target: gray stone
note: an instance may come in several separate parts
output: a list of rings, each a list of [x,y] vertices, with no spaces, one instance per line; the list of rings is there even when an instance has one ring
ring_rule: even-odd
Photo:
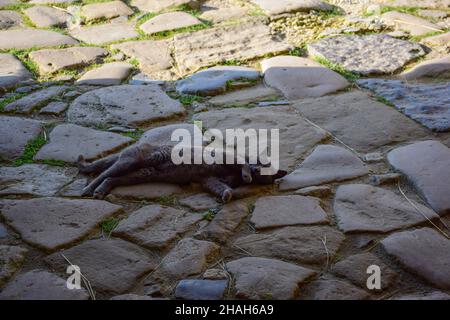
[[[415,66],[411,69],[401,74],[400,78],[407,80],[413,80],[425,77],[432,77],[430,78],[441,76],[450,76],[450,55],[445,56],[447,57],[433,59],[422,62]]]
[[[32,0],[28,2],[31,4],[69,4],[76,1],[77,0]]]
[[[233,2],[216,1],[214,2],[208,1],[205,5],[201,7],[202,13],[199,17],[204,20],[217,24],[228,21],[233,21],[240,20],[244,18],[248,15],[250,10],[247,6],[241,6]]]
[[[445,11],[441,10],[422,9],[421,9],[417,11],[417,14],[423,17],[434,19],[443,19],[447,17],[448,17],[449,14]]]
[[[71,17],[71,15],[64,11],[58,8],[45,6],[34,6],[24,10],[24,12],[35,26],[39,28],[46,28],[56,26],[65,26],[67,22]]]
[[[140,11],[149,12],[159,12],[164,10],[178,7],[184,5],[186,5],[194,9],[198,8],[202,0],[161,0],[157,1],[139,0],[132,0],[131,5],[138,8]]]
[[[188,78],[177,81],[176,88],[177,92],[184,94],[190,94],[207,96],[208,95],[216,95],[225,92],[229,83],[232,81],[243,80],[243,81],[250,80],[258,80],[261,74],[256,70],[251,68],[236,66],[217,66],[196,73]]]
[[[395,297],[393,300],[450,300],[450,295],[440,291],[432,291],[434,292],[424,293],[418,293],[408,294],[400,296]]]
[[[202,276],[204,280],[205,279],[212,280],[217,280],[228,279],[228,274],[225,270],[221,269],[213,268],[214,269],[209,269],[204,272]]]
[[[365,155],[364,156],[364,161],[369,163],[373,163],[380,162],[384,160],[384,157],[382,153],[378,152],[372,152],[374,153],[369,153]]]
[[[390,24],[394,25],[396,29],[408,32],[413,36],[419,36],[424,35],[430,33],[441,31],[441,27],[424,19],[418,17],[413,15],[408,14],[395,11],[390,11],[381,15],[381,19],[382,19]]]
[[[141,25],[140,28],[144,33],[149,34],[153,34],[166,31],[189,27],[203,23],[195,17],[185,12],[179,11],[174,12],[164,13],[156,16],[150,19]]]
[[[19,1],[15,0],[0,0],[0,8],[3,8],[11,5],[15,5],[19,3]]]
[[[363,162],[355,155],[346,149],[331,145],[319,145],[302,163],[295,171],[281,179],[280,190],[288,190],[317,185],[338,181],[343,181],[363,176],[369,173]]]
[[[133,142],[133,139],[117,134],[109,132],[95,130],[90,128],[87,128],[72,124],[62,124],[53,129],[49,136],[49,143],[43,146],[35,156],[34,159],[39,160],[59,160],[71,163],[77,163],[79,155],[83,155],[87,160],[91,160],[103,157],[120,149]]]
[[[118,198],[130,200],[153,200],[162,198],[166,198],[183,192],[183,190],[180,186],[172,184],[166,183],[145,183],[141,184],[126,186],[121,186],[114,188],[111,192],[111,194]]]
[[[128,84],[133,85],[140,85],[155,84],[162,85],[166,82],[162,80],[155,80],[154,78],[147,75],[143,73],[139,73],[137,74],[132,76],[128,82]]]
[[[210,194],[204,193],[200,193],[202,194],[196,194],[179,200],[179,204],[180,204],[187,207],[192,210],[197,211],[205,211],[218,207],[219,204],[216,201],[214,197],[213,198]]]
[[[448,92],[450,82],[426,84],[414,84],[397,80],[375,79],[358,80],[358,84],[373,91],[384,98],[391,103],[398,109],[414,120],[415,120],[431,130],[440,131],[446,131],[450,130],[450,99]]]
[[[31,79],[32,75],[25,67],[16,57],[11,54],[6,54],[0,53],[0,92],[4,91],[15,86],[21,82]]]
[[[305,187],[295,191],[295,195],[296,194],[304,196],[309,196],[313,197],[324,198],[329,196],[333,193],[332,192],[331,188],[328,186],[313,186],[309,187]]]
[[[179,299],[196,300],[218,300],[223,299],[225,291],[228,285],[228,280],[192,280],[188,279],[186,280],[181,280],[178,284],[175,290],[175,297]]]
[[[23,248],[16,246],[0,245],[0,287],[2,287],[14,274],[22,265],[24,261],[27,250]]]
[[[50,103],[39,111],[40,114],[61,115],[68,107],[68,103],[55,101]]]
[[[157,205],[150,205],[141,208],[129,215],[126,219],[122,220],[113,232],[113,235],[124,238],[142,246],[153,249],[163,250],[179,239],[190,230],[194,229],[196,224],[203,219],[202,215],[180,210],[165,206]]]
[[[331,279],[320,279],[314,281],[310,283],[306,289],[305,298],[309,300],[364,300],[369,298],[369,294],[363,290],[356,287],[351,284],[344,281]]]
[[[153,128],[145,132],[140,139],[138,143],[145,143],[150,144],[154,146],[175,145],[179,143],[178,141],[171,141],[171,136],[174,131],[178,129],[183,129],[189,131],[192,137],[194,135],[195,125],[186,123],[181,123],[179,124],[171,124],[159,127]]]
[[[132,24],[126,23],[106,23],[108,24],[103,24],[69,30],[70,35],[79,40],[89,44],[99,45],[103,45],[111,42],[123,40],[136,37],[139,35]]]
[[[67,45],[76,45],[77,41],[70,37],[50,30],[35,29],[31,29],[17,29],[2,31],[0,31],[0,50],[21,49],[27,49],[41,47],[47,47]]]
[[[425,44],[433,46],[443,46],[448,45],[448,44],[450,41],[450,32],[448,32],[446,33],[437,35],[424,38],[423,41]]]
[[[11,195],[32,196],[53,196],[63,187],[71,181],[76,176],[76,170],[69,168],[51,166],[39,164],[27,164],[17,167],[0,167],[0,195],[5,196]]]
[[[429,204],[438,214],[442,216],[450,212],[450,191],[448,181],[450,181],[450,149],[437,141],[428,140],[395,149],[388,154],[388,161],[395,169],[406,175]]]
[[[114,18],[120,16],[128,16],[133,14],[133,10],[126,5],[126,4],[121,1],[111,1],[109,2],[93,3],[82,6],[81,11],[82,15],[87,18],[88,21],[102,18],[109,19]]]
[[[63,69],[81,67],[96,62],[100,62],[100,58],[105,57],[107,53],[106,49],[94,47],[71,47],[73,48],[57,49],[50,49],[34,51],[30,53],[30,58],[38,65],[40,73],[51,73],[59,71]]]
[[[389,289],[395,282],[398,275],[378,258],[374,255],[370,253],[359,254],[353,255],[336,263],[332,268],[332,272],[338,276],[346,278],[354,284],[362,288],[367,289],[367,281],[370,275],[366,272],[370,266],[374,265],[379,267],[381,272],[381,288],[377,291]]]
[[[0,239],[4,239],[8,237],[8,232],[5,225],[1,223],[0,224]]]
[[[1,11],[0,12],[0,30],[2,30],[20,27],[23,25],[23,20],[19,12],[8,10],[3,10]]]
[[[68,118],[69,122],[90,126],[101,125],[141,125],[153,121],[167,119],[184,113],[184,109],[180,102],[172,99],[157,85],[136,86],[130,85],[121,85],[97,89],[86,93],[75,99],[69,108],[68,113]]]
[[[324,210],[321,208],[319,199],[310,197],[305,197],[297,195],[288,195],[286,196],[271,196],[259,198],[256,202],[252,217],[250,221],[255,224],[256,229],[260,229],[294,225],[320,224],[327,222],[327,216]]]
[[[418,124],[399,113],[395,109],[373,99],[366,92],[356,91],[312,99],[305,99],[293,104],[305,117],[331,133],[356,151],[366,153],[380,150],[382,147],[386,148],[393,144],[409,141],[412,139],[419,139],[428,135],[427,130],[423,128]]]
[[[236,297],[246,299],[279,299],[283,300],[295,298],[298,294],[299,290],[299,285],[309,279],[317,273],[315,271],[289,263],[278,260],[254,257],[246,257],[226,263],[227,270],[232,273],[235,280]]]
[[[0,293],[0,300],[86,300],[90,298],[87,292],[84,288],[73,290],[68,289],[67,286],[66,280],[52,273],[42,270],[33,270],[20,275],[10,282]]]
[[[141,277],[155,269],[158,259],[157,257],[151,256],[143,249],[135,245],[120,239],[99,239],[95,240],[89,240],[75,247],[55,253],[45,258],[46,262],[58,270],[65,272],[68,262],[60,255],[62,254],[73,264],[79,266],[83,274],[90,282],[93,288],[97,291],[115,294],[120,294],[132,289]]]
[[[280,93],[276,90],[272,88],[268,87],[264,85],[258,85],[253,87],[242,89],[243,90],[232,91],[225,94],[216,96],[207,101],[208,103],[216,106],[244,106],[262,101],[271,100],[280,96]]]
[[[82,239],[91,232],[96,229],[101,221],[119,212],[123,207],[99,200],[52,198],[37,198],[28,200],[13,200],[9,201],[2,207],[1,212],[6,221],[11,227],[19,232],[23,240],[42,249],[49,250],[55,250],[69,245]]]
[[[349,71],[364,75],[375,74],[391,74],[402,68],[407,63],[426,54],[424,49],[418,44],[404,40],[396,39],[386,35],[367,35],[361,36],[354,35],[350,36],[344,36],[322,39],[315,43],[308,45],[308,51],[311,56],[324,58],[333,63],[339,64]]]
[[[321,11],[321,10],[328,11],[333,9],[333,6],[326,2],[319,0],[279,0],[275,1],[269,0],[249,0],[253,3],[257,5],[263,9],[266,14],[270,16],[274,16],[286,13],[298,12],[299,11],[305,11],[307,12],[312,10]]]
[[[386,174],[376,175],[371,175],[369,179],[369,182],[373,185],[393,184],[398,182],[400,180],[401,176],[400,174],[396,173],[390,173]]]
[[[270,232],[254,234],[239,238],[234,242],[234,246],[238,249],[242,249],[254,256],[258,256],[267,257],[314,265],[328,265],[335,255],[345,238],[343,234],[333,228],[326,226],[313,226],[303,227],[293,226],[274,230]]]
[[[144,296],[135,294],[122,294],[124,295],[120,295],[112,297],[110,300],[154,300],[156,299],[148,296]]]
[[[280,169],[294,168],[301,157],[319,142],[325,140],[327,134],[322,130],[315,127],[303,120],[293,108],[289,106],[275,106],[263,108],[230,108],[199,113],[194,115],[194,119],[203,121],[203,127],[222,129],[225,138],[225,130],[239,128],[245,130],[250,129],[276,129],[280,129],[279,136],[281,142],[279,147]]]
[[[42,130],[42,122],[36,120],[13,117],[0,116],[0,157],[4,159],[12,159],[21,156],[25,146],[28,142],[38,136]]]
[[[269,27],[259,22],[247,22],[218,28],[208,29],[192,33],[176,35],[174,39],[175,53],[175,58],[179,67],[180,71],[183,75],[194,72],[201,68],[219,64],[226,61],[235,60],[241,61],[253,59],[264,56],[268,54],[276,54],[288,51],[293,47],[283,42],[278,38],[270,33]]]
[[[437,287],[447,290],[450,290],[450,278],[448,277],[450,264],[450,257],[448,253],[450,249],[450,240],[447,239],[434,229],[425,228],[394,233],[380,242],[389,255],[393,256],[409,271],[422,277]]]
[[[409,227],[419,224],[427,220],[423,215],[431,219],[438,217],[432,210],[418,203],[413,202],[420,212],[410,203],[402,197],[390,191],[368,185],[358,184],[340,186],[337,190],[334,205],[334,211],[337,217],[339,228],[345,232],[386,232]]]
[[[133,66],[126,62],[113,62],[102,65],[98,68],[90,70],[81,76],[76,82],[76,84],[81,85],[101,85],[105,86],[118,85],[128,77],[132,70]]]
[[[52,86],[32,93],[26,96],[8,104],[3,109],[8,112],[12,112],[24,114],[28,114],[41,106],[42,106],[61,95],[70,88],[66,86]]]
[[[88,185],[88,179],[86,178],[80,178],[75,180],[61,189],[58,193],[58,195],[65,197],[81,197],[83,193],[83,189]]]
[[[290,56],[279,56],[261,61],[262,70],[264,74],[264,80],[267,85],[274,87],[281,91],[287,99],[292,100],[305,98],[318,97],[344,89],[349,85],[348,81],[337,73],[329,69],[314,61],[305,58]]]

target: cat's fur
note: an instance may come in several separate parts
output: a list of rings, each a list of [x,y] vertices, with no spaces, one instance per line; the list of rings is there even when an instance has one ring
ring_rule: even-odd
[[[244,164],[174,164],[171,159],[172,146],[161,146],[157,147],[144,143],[131,146],[120,153],[88,164],[81,155],[78,164],[80,173],[89,174],[101,173],[83,191],[83,195],[92,195],[96,198],[104,198],[115,186],[130,185],[152,182],[165,182],[183,185],[193,182],[201,183],[205,190],[220,198],[222,202],[229,202],[232,197],[232,189],[241,185],[250,183],[257,184],[272,184],[275,180],[287,175],[285,171],[279,170],[274,176],[260,175],[260,166]]]

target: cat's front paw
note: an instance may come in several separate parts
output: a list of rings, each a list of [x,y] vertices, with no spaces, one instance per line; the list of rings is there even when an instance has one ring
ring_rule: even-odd
[[[225,190],[222,194],[222,195],[221,199],[223,203],[227,203],[231,201],[232,197],[232,190],[230,189]]]

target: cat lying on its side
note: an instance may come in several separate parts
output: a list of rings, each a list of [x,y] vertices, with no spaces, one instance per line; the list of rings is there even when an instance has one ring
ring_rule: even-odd
[[[118,186],[139,184],[150,182],[164,182],[182,185],[194,182],[201,184],[205,190],[218,197],[224,204],[232,199],[232,189],[244,184],[272,184],[275,180],[285,176],[288,172],[280,170],[275,175],[261,175],[261,166],[257,165],[241,164],[183,164],[177,165],[173,163],[171,158],[172,146],[161,146],[157,147],[144,143],[129,146],[120,153],[101,159],[89,164],[80,155],[78,163],[80,173],[87,174],[100,174],[88,186],[83,189],[83,196],[92,195],[96,198],[103,199],[114,188]],[[193,155],[195,148],[191,148]]]

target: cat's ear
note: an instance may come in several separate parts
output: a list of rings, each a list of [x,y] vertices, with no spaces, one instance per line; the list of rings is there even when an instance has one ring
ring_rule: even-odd
[[[287,171],[283,170],[278,170],[278,171],[274,176],[274,180],[279,179],[287,175]]]

